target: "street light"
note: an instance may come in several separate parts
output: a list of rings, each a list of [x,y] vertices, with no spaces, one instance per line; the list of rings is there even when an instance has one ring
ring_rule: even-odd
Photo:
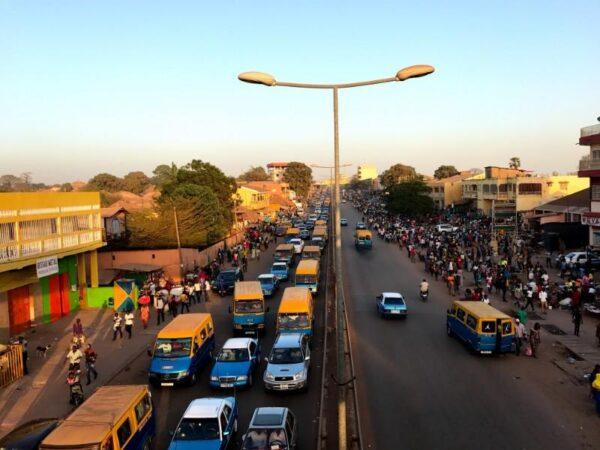
[[[334,220],[335,240],[334,267],[336,299],[336,351],[338,390],[338,442],[340,450],[347,450],[345,387],[344,379],[345,375],[345,342],[344,337],[345,323],[344,312],[345,304],[343,291],[341,245],[340,204],[340,183],[338,104],[338,90],[399,81],[405,81],[409,79],[422,77],[434,72],[434,67],[427,65],[412,65],[399,70],[393,77],[357,82],[330,84],[285,82],[277,81],[275,77],[269,74],[255,71],[245,72],[238,75],[239,80],[247,83],[264,85],[269,87],[276,86],[312,89],[329,89],[333,91],[334,146]]]

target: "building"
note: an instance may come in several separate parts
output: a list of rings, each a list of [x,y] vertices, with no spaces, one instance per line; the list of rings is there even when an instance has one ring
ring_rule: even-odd
[[[369,180],[374,180],[378,178],[378,174],[376,166],[371,165],[359,165],[357,171],[357,175],[358,181]]]
[[[272,181],[277,182],[282,182],[284,178],[284,174],[288,166],[288,162],[272,162],[267,164],[267,171]]]
[[[589,207],[589,211],[582,216],[582,224],[589,226],[589,245],[595,247],[600,247],[600,124],[585,127],[580,130],[579,145],[589,147],[589,153],[581,158],[579,165],[579,176],[589,180],[590,188]]]
[[[430,189],[429,195],[432,199],[436,208],[442,209],[463,203],[463,180],[468,179],[473,179],[477,174],[471,171],[463,171],[457,175],[440,179],[436,179],[434,178],[426,180],[425,182]]]
[[[462,184],[463,194],[463,199],[472,201],[475,208],[485,214],[490,215],[495,207],[504,210],[512,208],[517,212],[529,211],[544,203],[557,199],[589,187],[589,182],[575,175],[554,175],[550,176],[534,175],[525,170],[490,166],[485,168],[484,174],[465,179]]]
[[[127,234],[127,219],[128,211],[119,201],[105,208],[101,208],[101,216],[103,224],[103,237],[107,244],[109,245],[114,242],[126,240]]]
[[[88,271],[91,287],[98,287],[98,268],[97,249],[103,246],[100,207],[100,197],[98,192],[28,192],[24,193],[0,193],[0,341],[4,341],[11,335],[17,334],[28,328],[35,322],[47,323],[56,320],[79,308],[87,299]]]

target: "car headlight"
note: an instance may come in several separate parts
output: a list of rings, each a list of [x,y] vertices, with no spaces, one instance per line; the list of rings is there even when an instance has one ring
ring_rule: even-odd
[[[305,372],[303,369],[302,371],[297,373],[293,375],[293,379],[296,381],[305,378]]]
[[[274,381],[275,378],[273,374],[267,372],[266,374],[265,372],[265,379],[268,381]]]
[[[246,375],[242,375],[237,377],[237,381],[247,381],[248,377]]]
[[[187,376],[188,375],[188,371],[182,371],[177,374],[177,378],[183,378]]]
[[[218,377],[216,376],[211,376],[210,379],[212,381],[218,381]]]

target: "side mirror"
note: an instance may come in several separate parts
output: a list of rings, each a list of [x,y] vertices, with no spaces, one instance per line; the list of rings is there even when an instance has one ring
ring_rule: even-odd
[[[170,437],[171,435],[171,438],[174,434],[174,430],[169,430],[168,433]]]
[[[228,436],[230,435],[230,431],[227,430],[223,432],[223,436]]]
[[[147,348],[147,354],[150,358],[151,357],[153,356],[152,351],[150,348]]]
[[[229,314],[233,313],[232,312],[232,307],[230,306],[229,305],[228,310]]]
[[[305,361],[309,361],[310,360],[310,356],[306,356],[305,359]]]
[[[268,357],[266,357],[265,356],[264,361],[268,363]]]
[[[270,312],[270,307],[267,307],[266,310],[267,313]]]
[[[243,442],[246,438],[246,434],[243,434],[242,436],[242,440]]]

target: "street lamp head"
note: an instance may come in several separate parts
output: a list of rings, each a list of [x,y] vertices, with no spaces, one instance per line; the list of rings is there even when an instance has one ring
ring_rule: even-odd
[[[429,65],[415,65],[404,68],[397,72],[396,77],[395,77],[397,81],[404,81],[413,78],[422,77],[432,73],[435,71],[434,67]]]
[[[276,82],[275,78],[271,75],[265,73],[259,72],[245,72],[238,75],[238,79],[241,81],[254,84],[261,84],[267,86],[275,86]]]

